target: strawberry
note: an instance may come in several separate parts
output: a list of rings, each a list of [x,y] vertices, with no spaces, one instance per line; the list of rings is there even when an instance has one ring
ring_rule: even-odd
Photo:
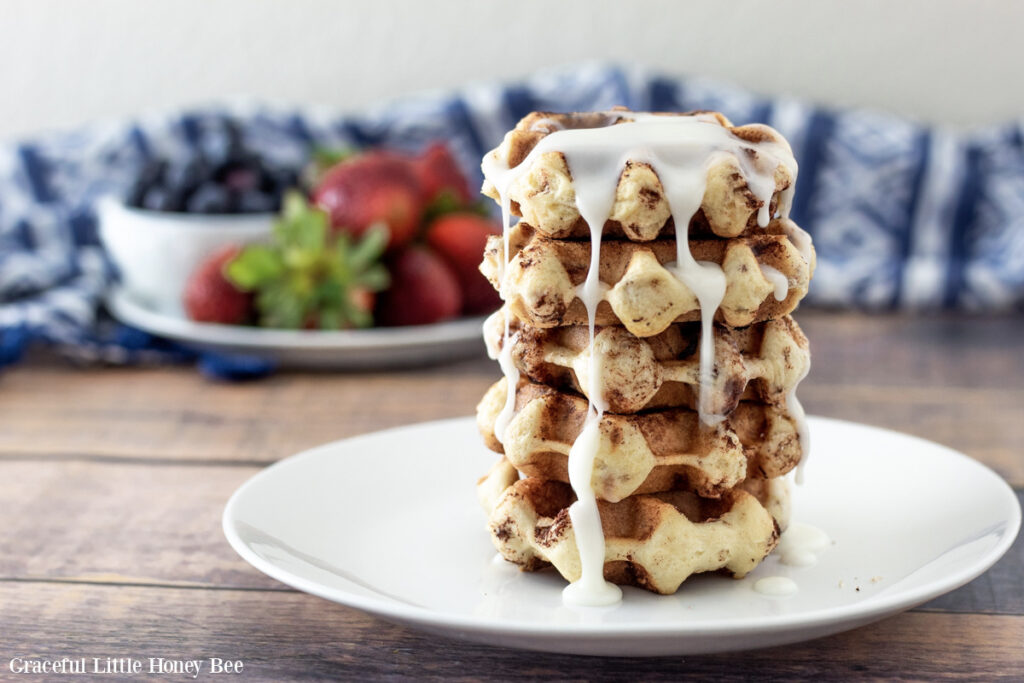
[[[443,260],[427,249],[419,246],[411,246],[392,255],[388,263],[391,277],[391,286],[379,299],[377,309],[377,318],[382,324],[395,326],[429,324],[457,316],[462,306],[462,296],[457,278]]]
[[[361,236],[374,224],[385,223],[390,231],[389,249],[395,249],[411,240],[420,224],[424,209],[419,181],[410,162],[389,152],[373,152],[349,158],[326,171],[312,194],[313,202],[329,214],[332,229],[337,232],[347,232],[357,237]]]
[[[429,225],[426,232],[426,243],[451,266],[459,282],[463,297],[463,312],[467,314],[478,314],[491,312],[499,307],[500,301],[498,294],[478,269],[488,236],[500,233],[499,227],[491,221],[474,213],[460,212],[442,215]]]
[[[240,253],[241,247],[229,245],[208,256],[191,275],[186,284],[184,295],[184,306],[187,316],[194,321],[227,324],[244,324],[249,318],[252,311],[252,296],[236,288],[225,276],[225,266]]]
[[[471,203],[472,197],[468,182],[448,148],[443,143],[436,143],[431,145],[418,157],[411,162],[419,181],[424,202],[428,204],[434,201],[445,191],[450,192],[459,204],[465,205]]]

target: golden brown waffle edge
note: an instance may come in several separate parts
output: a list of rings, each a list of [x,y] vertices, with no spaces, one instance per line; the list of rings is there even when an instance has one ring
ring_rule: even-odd
[[[696,408],[700,385],[699,354],[700,323],[674,323],[658,334],[644,338],[635,337],[622,327],[597,327],[592,345],[586,325],[545,328],[532,327],[511,315],[503,307],[484,322],[484,336],[490,355],[497,357],[503,345],[506,316],[510,325],[511,356],[516,368],[535,382],[587,395],[590,354],[595,350],[601,355],[599,386],[604,387],[603,398],[610,412],[623,414],[658,408],[679,407]],[[783,402],[807,372],[810,360],[807,340],[793,318],[787,316],[742,328],[714,327],[715,363],[713,382],[704,390],[714,392],[707,404],[716,415],[728,415],[741,400],[755,400],[776,404]]]
[[[717,499],[705,499],[685,490],[633,496],[615,503],[598,502],[605,541],[604,575],[607,580],[624,585],[634,585],[663,594],[671,594],[692,574],[721,570],[739,579],[757,566],[777,543],[781,526],[769,510],[784,512],[788,504],[783,498],[785,487],[766,485],[759,490],[767,499],[761,503],[756,495],[740,487]],[[504,558],[530,572],[551,565],[570,583],[579,578],[582,569],[568,506],[575,500],[569,484],[534,478],[520,479],[515,469],[503,459],[478,483],[479,498],[487,511],[492,542]]]
[[[759,234],[741,238],[692,241],[689,246],[694,259],[719,264],[726,276],[726,292],[715,320],[734,328],[787,315],[794,310],[806,292],[815,264],[813,250],[807,262],[787,235],[787,221],[780,218]],[[499,279],[505,253],[501,236],[489,237],[481,269],[515,316],[534,326],[543,328],[587,324],[587,311],[577,295],[577,287],[586,279],[591,249],[589,242],[554,240],[540,235],[522,222],[511,229],[510,248],[513,253],[503,284]],[[664,331],[671,323],[701,319],[698,298],[665,266],[675,261],[677,254],[675,240],[659,240],[646,243],[607,241],[601,244],[599,278],[606,288],[595,315],[595,324],[603,326],[621,324],[637,337],[648,337]],[[772,267],[786,277],[788,288],[782,301],[775,298],[775,288],[760,266]]]

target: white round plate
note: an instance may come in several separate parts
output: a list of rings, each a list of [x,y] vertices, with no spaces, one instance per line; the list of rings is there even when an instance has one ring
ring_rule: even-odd
[[[193,348],[230,353],[242,353],[268,359],[289,367],[321,367],[359,369],[370,367],[395,367],[449,361],[483,353],[482,326],[484,317],[465,318],[431,325],[336,331],[304,330],[279,330],[195,322],[186,318],[183,312],[156,310],[143,304],[121,287],[111,291],[106,300],[108,310],[118,320],[152,334],[181,342]]]
[[[794,495],[794,520],[821,527],[834,541],[812,568],[787,567],[771,556],[743,581],[714,575],[693,577],[673,596],[660,596],[627,587],[622,604],[611,608],[569,608],[560,599],[564,583],[554,572],[523,573],[499,558],[490,543],[473,486],[496,457],[483,447],[472,419],[466,418],[403,427],[324,445],[273,465],[244,484],[228,502],[223,518],[224,533],[237,552],[257,569],[290,586],[396,622],[445,636],[498,645],[565,653],[638,656],[703,653],[764,647],[801,641],[850,629],[902,611],[967,583],[994,564],[1010,546],[1020,527],[1021,510],[1011,489],[991,470],[955,451],[915,437],[836,420],[811,418],[814,452],[806,468],[806,482]],[[783,599],[754,592],[754,582],[765,576],[787,576],[798,582],[799,592]]]

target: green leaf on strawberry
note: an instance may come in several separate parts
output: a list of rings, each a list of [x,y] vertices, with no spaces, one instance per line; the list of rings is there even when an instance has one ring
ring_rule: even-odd
[[[355,150],[345,147],[315,146],[311,153],[311,161],[323,170],[335,165],[357,154]]]
[[[278,277],[283,273],[284,265],[281,255],[271,247],[262,245],[251,245],[240,252],[233,260],[229,262],[228,269],[232,282],[238,287],[246,291],[254,290],[260,282],[269,281]]]
[[[281,217],[273,226],[272,244],[247,246],[224,268],[228,279],[242,291],[255,293],[255,302],[261,326],[294,329],[304,328],[339,329],[372,326],[373,293],[386,289],[389,283],[388,271],[380,261],[388,242],[387,227],[374,226],[358,241],[346,233],[331,234],[327,213],[309,204],[301,193],[290,193],[285,199]]]

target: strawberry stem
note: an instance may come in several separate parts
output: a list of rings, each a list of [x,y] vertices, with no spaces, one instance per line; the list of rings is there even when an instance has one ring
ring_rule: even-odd
[[[365,307],[365,293],[382,291],[389,283],[388,273],[381,260],[389,238],[386,227],[374,225],[359,241],[344,232],[332,237],[327,214],[309,203],[300,193],[292,192],[285,197],[282,215],[274,224],[271,244],[246,246],[225,268],[225,275],[241,291],[253,292],[261,326],[295,329],[314,327],[327,330],[372,326],[372,315]]]

